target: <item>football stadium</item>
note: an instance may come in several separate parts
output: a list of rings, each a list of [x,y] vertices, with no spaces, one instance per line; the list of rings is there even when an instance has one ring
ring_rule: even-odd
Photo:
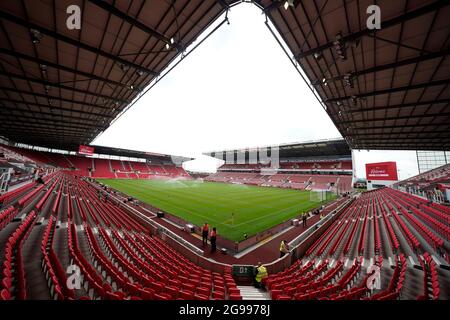
[[[450,57],[450,2],[443,0],[390,1],[266,0],[244,1],[229,0],[123,1],[105,0],[13,0],[0,2],[0,260],[0,300],[100,300],[189,300],[194,302],[250,300],[268,304],[280,300],[297,301],[328,300],[448,300],[450,296]],[[239,140],[202,150],[201,157],[217,163],[213,171],[191,170],[186,166],[197,158],[175,151],[173,155],[155,150],[138,151],[132,143],[97,144],[98,138],[146,100],[152,109],[170,108],[170,96],[166,104],[152,103],[151,93],[161,80],[189,62],[183,60],[207,44],[221,26],[232,23],[232,13],[241,6],[249,6],[265,19],[263,26],[281,56],[308,90],[296,96],[299,101],[308,97],[315,103],[307,108],[320,110],[341,136],[328,139],[310,132],[316,138],[297,142],[265,143],[244,148]],[[146,133],[154,121],[173,128],[173,121],[156,117],[144,125],[133,123],[147,139],[156,141],[175,133],[169,130],[156,135]],[[413,152],[416,174],[406,174],[406,168],[393,152]],[[236,119],[252,122],[245,112],[233,114]],[[262,96],[271,90],[269,86],[251,92]],[[210,119],[220,125],[222,117],[219,112]],[[233,94],[232,83],[220,99]],[[197,100],[208,93],[199,89],[195,94]],[[368,159],[361,162],[361,151],[366,151]],[[303,125],[294,130],[308,131]],[[195,108],[187,102],[184,109]],[[309,111],[301,116],[309,120]]]

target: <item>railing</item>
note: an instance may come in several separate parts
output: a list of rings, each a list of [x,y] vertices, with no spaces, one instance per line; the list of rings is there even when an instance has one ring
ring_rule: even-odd
[[[5,172],[4,172],[0,174],[0,194],[4,194],[2,193],[6,192],[8,184],[8,174]]]
[[[154,228],[154,232],[159,235],[160,238],[166,241],[169,245],[196,264],[202,267],[222,274],[227,271],[231,270],[231,266],[228,264],[221,263],[209,258],[204,257],[204,251],[198,248],[194,245],[180,236],[146,216],[129,205],[119,201],[119,203],[122,207],[150,225]]]
[[[321,220],[318,221],[304,232],[292,240],[289,244],[289,246],[294,249],[291,250],[293,250],[303,241],[314,232],[329,220],[333,218],[337,212],[347,207],[348,205],[352,200],[352,198],[350,198],[342,204],[335,209],[333,210]]]
[[[271,274],[282,271],[292,265],[292,263],[302,256],[306,251],[314,242],[318,238],[325,232],[343,211],[352,203],[355,198],[351,197],[337,208],[333,210],[324,218],[317,222],[303,233],[289,243],[291,249],[289,254],[270,263],[265,265],[270,275]]]
[[[153,227],[156,232],[162,236],[163,235],[169,237],[178,242],[192,251],[197,254],[203,255],[203,251],[170,230],[161,225],[129,205],[121,201],[115,196],[113,194],[109,194],[110,199],[114,200],[120,207],[124,208],[133,214]],[[92,185],[103,193],[106,191],[94,185]],[[146,209],[148,211],[156,216],[156,214],[150,210]]]
[[[328,221],[332,219],[335,220],[335,218],[336,214],[340,212],[344,209],[348,207],[353,200],[353,198],[350,198],[338,207],[325,216],[323,219],[318,221],[314,224],[307,230],[300,235],[289,243],[289,246],[293,248],[292,251],[296,249],[300,244],[302,242],[312,234],[323,225],[326,225]]]

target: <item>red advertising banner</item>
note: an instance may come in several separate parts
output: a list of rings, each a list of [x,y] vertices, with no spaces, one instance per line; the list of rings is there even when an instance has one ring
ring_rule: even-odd
[[[80,154],[87,155],[93,155],[94,151],[94,148],[92,147],[81,145],[80,144],[79,149],[78,153]]]
[[[366,164],[366,176],[367,180],[382,180],[397,181],[398,179],[397,171],[396,162],[380,162],[382,163],[378,163]]]

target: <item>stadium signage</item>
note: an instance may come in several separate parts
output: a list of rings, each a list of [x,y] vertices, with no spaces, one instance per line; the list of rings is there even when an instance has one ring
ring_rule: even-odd
[[[397,181],[398,179],[397,171],[396,162],[381,162],[383,163],[378,163],[366,164],[366,176],[367,180],[378,180]]]
[[[94,148],[92,147],[81,145],[80,144],[78,153],[84,155],[90,155],[92,156],[94,152]]]

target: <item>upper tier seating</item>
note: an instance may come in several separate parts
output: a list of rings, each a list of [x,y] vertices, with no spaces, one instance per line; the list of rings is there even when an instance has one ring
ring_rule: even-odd
[[[284,174],[280,173],[269,175],[245,172],[234,172],[220,171],[205,178],[208,181],[223,182],[249,184],[255,185],[276,187],[298,189],[311,189],[332,190],[332,184],[342,192],[352,191],[352,176],[342,175],[325,175],[303,174]]]
[[[352,161],[310,161],[306,162],[280,162],[280,170],[293,170],[320,171],[348,170],[352,170]]]
[[[414,183],[428,183],[440,181],[450,181],[450,164],[447,164],[442,166],[412,177],[402,181],[402,184],[409,183],[407,182]]]
[[[7,148],[7,147],[0,144],[0,158],[11,161],[12,162],[18,162],[22,163],[29,162],[32,160],[22,154],[14,151],[14,150]]]
[[[9,146],[4,146],[0,145],[1,149],[13,154],[22,155],[24,159],[30,159],[35,162],[70,170],[71,173],[75,175],[97,178],[122,178],[131,179],[144,178],[144,179],[161,177],[172,178],[190,178],[190,175],[181,167],[177,167],[172,164],[148,164],[144,162],[140,162],[104,159],[57,153],[43,152],[35,150],[18,148]]]

